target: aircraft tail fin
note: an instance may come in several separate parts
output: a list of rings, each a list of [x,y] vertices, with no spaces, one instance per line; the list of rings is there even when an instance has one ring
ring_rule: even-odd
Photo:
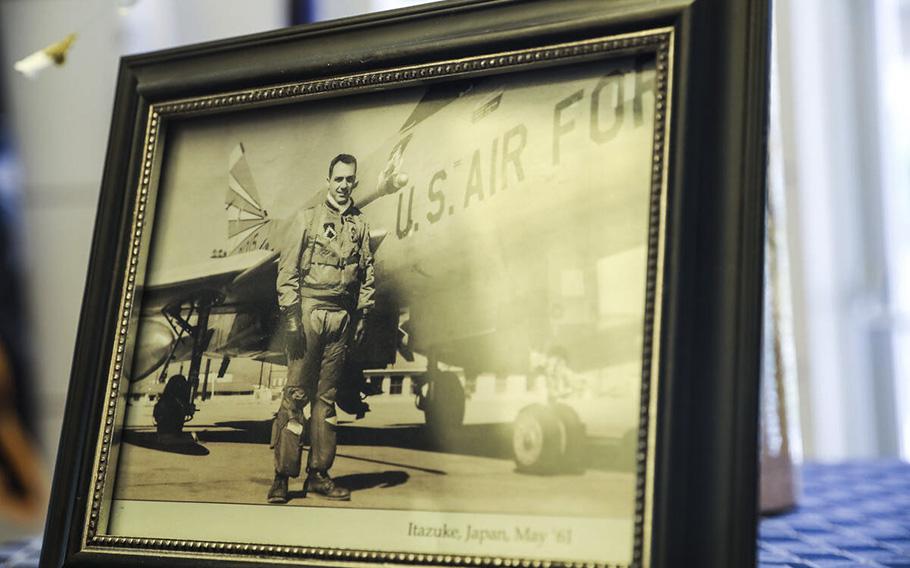
[[[228,213],[227,235],[231,245],[230,255],[268,248],[272,222],[266,210],[262,208],[260,199],[251,170],[247,161],[242,143],[238,143],[232,151],[229,158],[227,180],[228,184],[225,200],[225,207]]]

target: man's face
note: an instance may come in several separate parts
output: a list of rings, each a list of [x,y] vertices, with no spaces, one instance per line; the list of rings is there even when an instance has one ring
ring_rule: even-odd
[[[352,191],[357,187],[356,170],[356,165],[345,163],[339,161],[333,167],[330,175],[328,179],[328,190],[333,199],[340,205],[345,205],[350,201]]]

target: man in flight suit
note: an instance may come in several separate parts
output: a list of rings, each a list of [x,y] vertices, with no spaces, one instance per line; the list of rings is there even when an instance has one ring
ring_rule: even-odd
[[[293,218],[280,251],[277,282],[278,298],[285,329],[288,364],[287,381],[280,406],[273,423],[271,444],[275,458],[275,478],[267,496],[270,503],[285,503],[288,499],[288,478],[300,476],[305,424],[304,407],[310,406],[309,431],[310,445],[303,492],[334,500],[350,500],[350,491],[337,485],[328,474],[336,454],[336,395],[350,343],[362,340],[366,315],[373,305],[374,274],[368,227],[350,195],[357,185],[357,161],[352,155],[340,154],[329,163],[328,191],[323,204],[298,212]]]

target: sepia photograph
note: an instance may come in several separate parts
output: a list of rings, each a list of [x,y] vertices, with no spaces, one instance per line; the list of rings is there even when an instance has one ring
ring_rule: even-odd
[[[652,364],[644,349],[649,317],[645,297],[656,276],[651,235],[658,222],[653,184],[656,80],[654,52],[536,70],[457,78],[416,86],[177,117],[162,126],[156,148],[157,171],[150,196],[124,376],[127,380],[106,535],[587,562],[632,563],[644,464],[638,448],[648,440],[641,419],[649,406],[643,382]]]

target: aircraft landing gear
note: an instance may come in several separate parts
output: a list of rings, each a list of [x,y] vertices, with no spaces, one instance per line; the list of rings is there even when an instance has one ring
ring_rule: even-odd
[[[159,436],[169,437],[180,436],[183,432],[183,425],[192,418],[197,410],[194,403],[198,390],[201,361],[211,339],[213,331],[208,326],[209,316],[213,307],[221,304],[224,298],[221,294],[209,291],[200,293],[193,297],[169,304],[162,309],[163,314],[177,335],[167,359],[172,358],[183,336],[188,334],[192,347],[188,376],[176,375],[170,377],[160,398],[154,409],[154,413]],[[162,381],[167,372],[168,364],[164,364],[160,377]],[[226,370],[226,362],[221,364]],[[195,321],[191,322],[195,314]]]
[[[450,442],[463,422],[465,411],[465,391],[457,374],[449,371],[431,370],[425,380],[425,384],[418,395],[417,406],[424,412],[427,429],[433,441],[444,443]]]
[[[153,414],[156,426],[156,431],[159,441],[163,443],[172,443],[182,441],[184,424],[194,416],[195,408],[189,400],[192,390],[189,381],[182,375],[178,374],[170,377],[153,410]]]
[[[514,424],[512,441],[513,457],[518,470],[526,473],[547,474],[577,470],[581,464],[585,435],[584,426],[575,411],[563,404],[533,404],[521,410]]]

